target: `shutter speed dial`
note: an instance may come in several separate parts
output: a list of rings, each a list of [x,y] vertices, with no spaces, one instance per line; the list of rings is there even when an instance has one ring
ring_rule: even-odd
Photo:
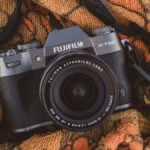
[[[15,49],[11,49],[6,52],[6,56],[9,56],[17,54],[17,51]]]
[[[0,57],[11,56],[17,54],[17,51],[14,49],[10,49],[9,51],[8,49],[6,53],[2,53],[1,52]]]
[[[6,56],[6,53],[2,53],[1,52],[0,57],[2,57]]]
[[[40,42],[34,42],[34,43],[22,45],[18,45],[18,51],[27,51],[33,49],[40,48],[42,46]],[[1,53],[0,56],[1,57],[9,56],[17,54],[17,51],[15,49],[11,49],[9,50],[5,53]]]
[[[23,45],[18,45],[18,50],[21,51],[25,51],[36,48],[40,48],[42,46],[40,42],[36,42],[32,43]]]

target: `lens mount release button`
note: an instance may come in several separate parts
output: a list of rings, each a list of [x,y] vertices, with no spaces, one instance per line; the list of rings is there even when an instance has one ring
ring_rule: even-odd
[[[14,61],[16,62],[7,63],[7,67],[9,68],[17,66],[21,64],[20,61]]]

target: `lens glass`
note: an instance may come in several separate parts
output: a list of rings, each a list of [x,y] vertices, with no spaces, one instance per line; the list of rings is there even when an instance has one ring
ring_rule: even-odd
[[[75,74],[65,79],[60,89],[60,94],[63,102],[69,109],[77,111],[82,111],[86,109],[89,109],[95,102],[97,98],[97,93],[98,91],[97,86],[94,81],[93,79],[88,76],[84,74]]]

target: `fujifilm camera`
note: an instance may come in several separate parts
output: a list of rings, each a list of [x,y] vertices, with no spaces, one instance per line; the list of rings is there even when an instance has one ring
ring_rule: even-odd
[[[16,133],[23,132],[46,125],[55,124],[63,128],[64,128],[76,131],[82,131],[91,129],[100,125],[105,122],[114,111],[125,109],[131,107],[132,94],[132,90],[128,72],[128,68],[125,60],[125,40],[121,41],[118,35],[114,29],[108,26],[100,29],[93,30],[90,37],[78,26],[74,26],[69,28],[59,30],[55,30],[50,33],[43,49],[39,42],[18,46],[18,50],[11,49],[0,55],[0,93],[4,106],[4,112],[7,123],[10,130]]]

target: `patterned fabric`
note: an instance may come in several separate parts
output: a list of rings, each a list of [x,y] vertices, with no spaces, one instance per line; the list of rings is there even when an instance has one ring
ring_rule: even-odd
[[[134,103],[135,101],[134,108],[115,113],[101,126],[95,129],[85,132],[74,132],[63,129],[59,129],[54,126],[50,126],[23,134],[16,135],[9,133],[1,124],[0,133],[0,149],[3,150],[71,150],[141,150],[150,150],[150,85],[136,74],[132,76],[134,80],[133,83],[135,92]],[[40,41],[44,45],[50,30],[65,28],[74,25],[78,25],[88,33],[93,29],[105,26],[105,25],[88,11],[82,4],[82,0],[24,0],[21,12],[21,17],[18,31],[9,42],[2,46],[0,52],[6,51],[7,49],[14,48],[19,44],[23,44],[35,41]],[[134,22],[138,25],[150,33],[150,0],[104,0],[117,18],[118,21],[127,25],[131,22]],[[120,34],[120,38],[128,38],[133,45],[137,48],[136,54],[137,53],[141,66],[150,74],[150,47],[144,44],[144,42],[136,39],[136,37],[130,37]],[[0,28],[4,27],[8,20],[9,16],[13,11],[15,4],[13,0],[0,0]],[[3,111],[1,105],[0,110],[0,118],[2,118]]]

